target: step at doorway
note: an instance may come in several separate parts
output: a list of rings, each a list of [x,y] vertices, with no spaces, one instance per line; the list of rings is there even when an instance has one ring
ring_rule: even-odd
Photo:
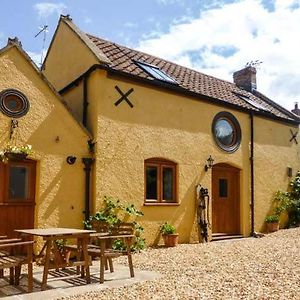
[[[212,240],[211,240],[212,242],[216,241],[233,240],[242,239],[243,237],[243,236],[239,234],[235,234],[219,233],[213,233],[212,236]]]

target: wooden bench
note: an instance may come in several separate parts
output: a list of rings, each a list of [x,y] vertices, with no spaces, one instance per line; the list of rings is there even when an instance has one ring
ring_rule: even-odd
[[[7,236],[0,236],[0,244],[5,244],[14,242],[21,241],[21,239],[14,238],[10,239],[7,238]],[[9,252],[7,250],[4,250],[0,251],[0,257],[9,255]],[[3,278],[4,274],[4,273],[3,269],[0,269],[0,278]]]
[[[6,268],[10,269],[10,284],[18,285],[20,276],[21,270],[22,265],[27,264],[28,266],[28,292],[32,292],[33,286],[33,265],[32,267],[33,261],[33,241],[25,241],[23,242],[18,239],[6,239],[6,242],[0,244],[0,271]],[[22,254],[17,254],[16,252],[21,246],[25,246],[27,251],[26,255]],[[3,242],[3,240],[0,241]]]

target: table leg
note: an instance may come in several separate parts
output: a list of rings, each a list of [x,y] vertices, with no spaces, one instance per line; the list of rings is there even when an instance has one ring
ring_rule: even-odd
[[[133,277],[134,277],[134,272],[132,259],[131,250],[132,238],[126,238],[127,252],[129,266],[130,272],[130,276]]]
[[[46,243],[46,248],[45,261],[43,273],[43,277],[41,289],[42,291],[46,289],[47,283],[48,272],[50,263],[50,257],[52,242],[52,240],[47,240]]]
[[[105,253],[105,240],[103,239],[101,240],[100,238],[100,283],[104,283],[104,271],[106,262]]]
[[[10,285],[13,285],[14,283],[14,279],[15,269],[16,268],[12,267],[10,269]]]
[[[88,246],[88,238],[84,237],[83,239],[82,237],[82,246],[83,258],[85,263],[84,264],[85,273],[86,277],[86,282],[89,283],[91,282],[90,277],[90,267],[89,269],[90,262],[89,264],[90,259],[89,258],[87,246]]]

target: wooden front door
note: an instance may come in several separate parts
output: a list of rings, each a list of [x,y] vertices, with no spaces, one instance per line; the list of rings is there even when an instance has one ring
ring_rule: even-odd
[[[25,229],[34,227],[35,192],[36,170],[36,162],[29,160],[25,160],[23,161],[10,161],[7,163],[0,162],[0,235],[6,235],[10,237],[16,236],[15,229]]]
[[[240,179],[239,175],[240,173],[239,169],[233,167],[226,164],[218,164],[213,166],[212,171],[212,233],[240,234]]]

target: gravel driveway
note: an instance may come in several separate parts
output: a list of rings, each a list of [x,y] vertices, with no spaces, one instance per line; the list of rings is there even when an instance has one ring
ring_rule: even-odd
[[[183,244],[173,248],[149,249],[133,256],[134,267],[144,270],[150,270],[160,272],[164,276],[158,280],[140,283],[128,287],[109,289],[95,293],[90,293],[67,299],[203,299],[300,299],[300,228],[283,230],[257,239],[252,238],[236,241],[216,242],[205,244]],[[120,263],[126,262],[121,258]]]

